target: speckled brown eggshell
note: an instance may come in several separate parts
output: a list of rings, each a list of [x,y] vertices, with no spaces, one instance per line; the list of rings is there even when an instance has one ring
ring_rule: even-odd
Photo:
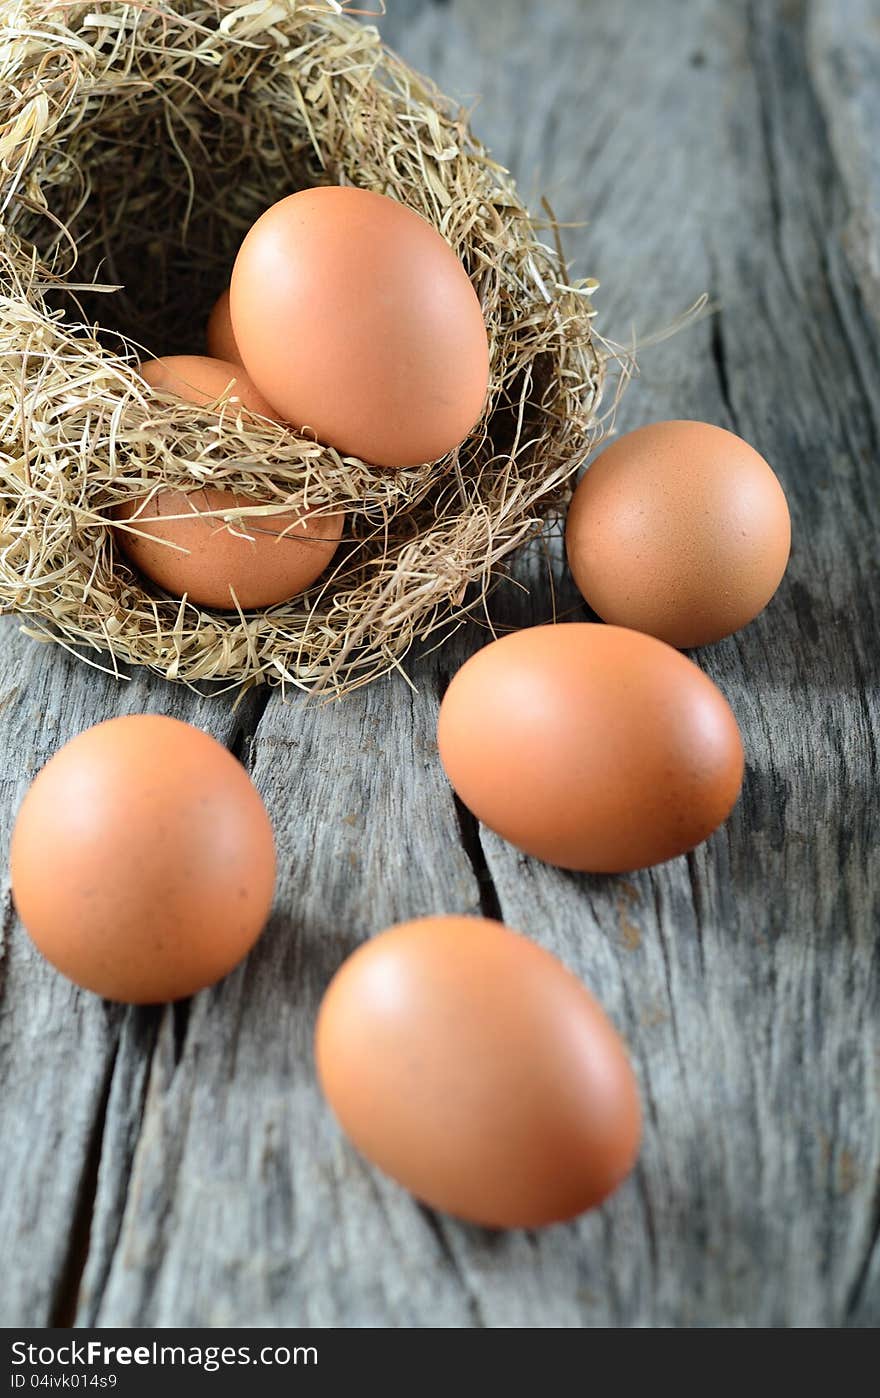
[[[603,873],[627,871],[660,863],[695,847],[726,819],[739,794],[743,773],[743,749],[736,721],[720,690],[689,659],[663,642],[634,631],[589,622],[524,629],[492,642],[469,659],[452,680],[442,702],[438,727],[439,751],[446,773],[462,801],[481,821],[518,848],[546,862],[571,869]]]
[[[646,632],[683,649],[716,641],[746,625],[768,604],[783,577],[790,553],[790,517],[784,493],[770,466],[749,444],[723,428],[685,419],[651,424],[624,435],[602,451],[584,475],[575,492],[567,519],[566,544],[571,573],[589,606],[607,622]]]
[[[10,856],[12,891],[17,910],[36,947],[59,970],[78,985],[112,1000],[153,1004],[188,996],[220,979],[245,957],[264,927],[272,901],[275,876],[274,836],[262,801],[243,766],[213,738],[188,724],[161,715],[126,715],[98,724],[67,743],[41,770],[24,798],[14,827]]]

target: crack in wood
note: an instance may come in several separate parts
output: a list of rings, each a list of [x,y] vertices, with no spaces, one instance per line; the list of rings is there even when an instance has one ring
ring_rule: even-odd
[[[68,1328],[73,1325],[78,1306],[81,1284],[88,1259],[104,1136],[113,1077],[119,1053],[118,1039],[108,1062],[83,1164],[69,1235],[67,1251],[55,1293],[49,1323],[50,1327]]]
[[[175,1069],[179,1066],[184,1056],[189,1025],[192,1000],[189,998],[173,1002],[169,1007],[172,1024],[173,1048],[173,1058]]]
[[[90,1230],[89,1245],[83,1258],[80,1279],[80,1300],[74,1324],[92,1326],[96,1324],[113,1269],[129,1205],[134,1176],[134,1166],[142,1140],[147,1114],[147,1103],[163,1029],[174,1006],[131,1006],[120,1036],[116,1072],[111,1081],[102,1129],[101,1154],[106,1150],[107,1122],[112,1118],[115,1078],[122,1076],[120,1091],[129,1103],[132,1099],[126,1092],[132,1085],[129,1079],[132,1075],[139,1086],[136,1110],[131,1127],[126,1127],[122,1143],[125,1158],[112,1185],[113,1205],[109,1207],[105,1198],[101,1215],[105,1234],[94,1249],[94,1223]],[[88,1271],[93,1271],[86,1300],[82,1302],[82,1283]],[[97,1217],[98,1197],[93,1193],[93,1219]],[[118,1154],[109,1164],[119,1166]],[[173,1061],[172,1076],[178,1065]]]
[[[705,948],[703,926],[702,901],[696,864],[696,857],[694,851],[689,851],[685,856],[692,903],[694,914],[694,921],[699,963],[701,975],[705,977],[706,971]]]
[[[236,725],[228,741],[229,749],[248,771],[252,771],[253,761],[253,748],[257,733],[266,710],[273,696],[273,691],[267,683],[255,688],[244,700],[236,715]]]
[[[432,1234],[445,1260],[461,1284],[472,1323],[474,1328],[487,1328],[488,1323],[483,1311],[479,1296],[474,1291],[458,1261],[444,1229],[444,1222],[430,1208],[422,1204],[418,1204],[419,1211]]]
[[[480,908],[483,917],[503,921],[503,917],[499,893],[487,861],[480,836],[480,824],[457,795],[454,795],[455,808],[464,851],[470,863],[477,883]]]
[[[844,1313],[846,1324],[857,1320],[867,1298],[868,1285],[871,1278],[872,1266],[875,1252],[880,1248],[880,1176],[878,1176],[870,1232],[861,1263],[856,1272],[847,1296]],[[880,1307],[877,1314],[873,1318],[866,1316],[866,1323],[871,1324],[877,1323]]]
[[[739,431],[738,414],[733,402],[727,362],[726,348],[722,323],[723,310],[719,307],[715,309],[710,318],[710,337],[709,346],[712,359],[716,372],[720,394],[733,431]]]
[[[12,896],[11,886],[7,885],[4,892],[2,920],[0,924],[0,1007],[2,1004],[6,981],[6,967],[10,935],[16,920],[16,913]]]
[[[656,922],[656,934],[661,955],[664,977],[664,985],[668,1002],[670,1027],[680,1068],[684,1068],[686,1056],[683,1052],[679,1036],[676,1010],[677,1000],[674,994],[670,954],[670,949],[667,943],[667,934],[668,924],[663,914],[661,889],[659,880],[651,870],[649,877],[649,883]]]
[[[762,0],[751,0],[746,30],[749,52],[757,93],[756,111],[758,128],[762,139],[766,176],[766,188],[778,265],[793,304],[797,304],[800,299],[797,288],[792,278],[785,245],[780,166],[775,146],[775,128],[770,103],[778,81],[772,58],[765,53],[766,37],[765,33],[766,7]],[[773,33],[778,36],[781,26],[777,25]]]
[[[477,885],[480,910],[484,917],[504,922],[499,893],[487,861],[480,834],[480,823],[453,790],[453,798],[462,847],[472,869]],[[440,703],[449,687],[451,675],[441,668],[437,673],[437,693]]]
[[[858,292],[856,296],[846,296],[836,261],[828,247],[823,244],[820,249],[821,264],[830,293],[830,303],[837,321],[841,336],[849,351],[851,371],[860,388],[865,410],[865,424],[870,433],[872,451],[876,454],[880,449],[880,417],[877,412],[876,395],[868,367],[877,360],[878,340],[877,328],[865,316],[867,309]],[[857,344],[854,320],[858,321],[860,335],[865,336],[863,346]]]

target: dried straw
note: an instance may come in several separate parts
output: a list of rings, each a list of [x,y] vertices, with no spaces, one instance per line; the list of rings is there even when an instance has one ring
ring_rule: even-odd
[[[377,33],[334,3],[263,0],[236,6],[203,0],[55,3],[6,0],[0,21],[0,605],[27,615],[31,635],[56,640],[98,664],[136,661],[175,681],[241,686],[266,680],[337,695],[397,665],[416,639],[436,638],[484,597],[502,559],[565,505],[571,478],[600,432],[597,410],[608,356],[591,331],[590,282],[569,282],[559,249],[546,246],[507,173],[470,134],[464,113],[381,44]],[[269,423],[243,418],[224,400],[211,412],[146,388],[133,369],[144,353],[204,352],[200,331],[247,228],[266,206],[295,189],[318,183],[356,184],[400,199],[430,219],[461,257],[480,296],[492,346],[488,412],[461,448],[438,462],[396,473],[380,470]],[[192,490],[209,483],[253,498],[254,508],[232,512],[233,527],[294,508],[346,511],[346,536],[329,575],[292,602],[257,612],[210,612],[152,590],[125,564],[106,521],[113,506],[168,486]]]

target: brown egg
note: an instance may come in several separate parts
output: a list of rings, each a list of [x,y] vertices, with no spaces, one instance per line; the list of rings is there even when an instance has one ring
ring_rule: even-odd
[[[572,1217],[604,1199],[632,1169],[641,1135],[638,1090],[623,1043],[596,1000],[554,956],[498,922],[466,917],[432,917],[394,927],[364,945],[343,964],[325,994],[317,1024],[315,1050],[320,1084],[340,1124],[360,1152],[425,1203],[466,1220],[493,1227],[533,1227]]]
[[[232,328],[229,306],[229,292],[227,288],[221,294],[213,308],[206,327],[206,342],[209,356],[238,366],[242,364]]]
[[[455,675],[440,706],[438,749],[449,780],[466,806],[486,825],[526,853],[561,867],[594,872],[621,872],[660,863],[699,844],[726,818],[737,799],[743,776],[743,751],[737,724],[723,695],[693,663],[664,643],[636,632],[599,624],[578,623],[531,628],[501,638],[475,654]]]
[[[145,361],[138,368],[139,375],[152,387],[176,395],[185,400],[201,406],[212,404],[229,392],[230,413],[239,407],[247,412],[281,422],[279,416],[255,386],[241,365],[209,357],[183,355]]]
[[[10,859],[13,896],[20,916],[36,946],[53,965],[75,983],[107,998],[135,1003],[155,1003],[185,997],[217,981],[245,957],[261,931],[271,908],[275,875],[273,833],[264,806],[246,771],[224,747],[200,730],[173,719],[153,714],[117,717],[93,727],[66,744],[42,769],[24,798],[13,832]]]
[[[116,521],[128,521],[135,529],[115,529],[115,539],[122,552],[142,573],[167,592],[203,607],[255,609],[287,601],[309,587],[327,567],[334,555],[344,527],[344,514],[285,512],[226,521],[215,512],[260,507],[261,503],[239,493],[206,488],[188,493],[169,489],[125,503],[114,510]],[[240,366],[200,356],[178,356],[147,362],[140,367],[141,376],[154,387],[172,392],[198,405],[213,402],[234,385],[230,403],[253,413],[274,417],[274,412]]]
[[[236,493],[207,488],[190,493],[168,490],[119,506],[113,515],[117,521],[130,521],[137,534],[117,528],[114,538],[129,560],[164,591],[203,607],[231,610],[237,601],[242,610],[267,607],[294,597],[313,583],[333,559],[343,530],[344,514],[317,515],[287,512],[227,522],[211,512],[260,507],[258,502]]]
[[[568,516],[566,538],[569,563],[577,585],[592,609],[608,622],[649,633],[681,648],[703,645],[734,632],[754,618],[773,596],[784,574],[790,552],[790,517],[783,490],[767,462],[742,439],[716,426],[694,421],[672,421],[652,424],[625,435],[604,450],[586,472],[575,493]]]
[[[461,263],[439,233],[413,210],[382,195],[352,188],[324,187],[293,194],[270,207],[247,234],[234,264],[230,292],[232,325],[242,359],[254,382],[285,418],[340,451],[381,466],[404,467],[435,460],[459,445],[482,413],[488,382],[488,340],[478,299]]]

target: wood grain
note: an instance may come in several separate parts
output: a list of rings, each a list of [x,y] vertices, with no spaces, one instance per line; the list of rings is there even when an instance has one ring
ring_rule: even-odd
[[[674,415],[705,418],[738,430],[771,460],[790,497],[795,545],[788,576],[771,608],[746,631],[696,656],[735,706],[749,757],[744,797],[727,826],[692,856],[621,880],[570,875],[523,858],[457,808],[435,758],[435,714],[447,678],[488,633],[475,625],[409,668],[415,691],[397,676],[331,706],[256,695],[241,711],[137,675],[123,686],[4,627],[0,664],[3,751],[0,854],[26,782],[62,741],[100,717],[147,707],[204,725],[248,761],[278,830],[281,874],[273,922],[246,966],[186,1007],[156,1011],[113,1008],[71,989],[33,954],[6,897],[0,954],[0,1323],[474,1326],[867,1326],[880,1321],[880,1057],[878,767],[878,294],[880,181],[876,153],[880,8],[876,1],[566,0],[396,2],[382,29],[397,49],[467,101],[481,94],[474,124],[531,195],[544,190],[562,220],[588,223],[565,234],[578,271],[599,276],[601,329],[620,340],[664,327],[707,289],[717,314],[640,356],[641,374],[624,399],[620,427]],[[501,915],[561,955],[601,997],[631,1045],[647,1108],[644,1150],[636,1175],[600,1213],[539,1234],[490,1234],[433,1216],[358,1160],[342,1141],[317,1096],[309,1049],[321,989],[348,950],[391,921],[432,911],[482,911]],[[496,626],[586,614],[562,567],[557,539],[518,562],[519,581],[492,599]]]

